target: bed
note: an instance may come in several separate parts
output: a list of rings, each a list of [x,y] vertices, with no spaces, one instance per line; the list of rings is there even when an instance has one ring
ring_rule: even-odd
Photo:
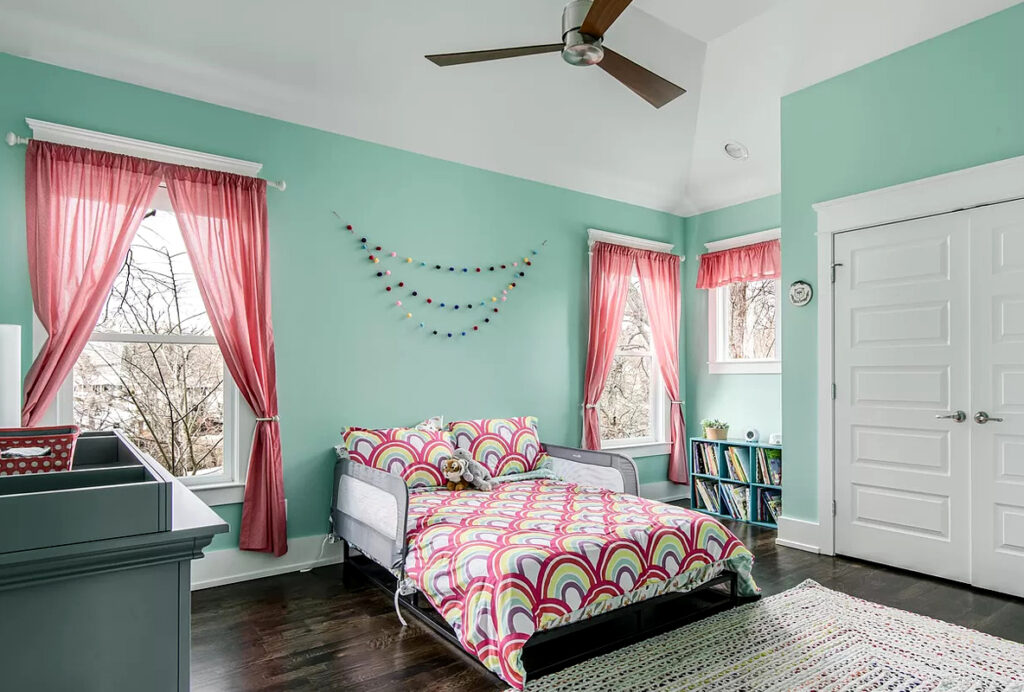
[[[750,575],[753,556],[728,529],[711,516],[638,497],[639,485],[635,463],[626,456],[544,444],[551,461],[550,469],[510,477],[490,491],[413,491],[396,475],[350,461],[343,446],[337,448],[331,532],[345,542],[346,559],[392,593],[396,601],[443,637],[455,643],[514,688],[522,689],[527,679],[619,645],[670,628],[697,612],[684,595],[714,611],[759,593]],[[348,553],[350,544],[366,558],[361,561]],[[369,568],[368,560],[388,570]]]

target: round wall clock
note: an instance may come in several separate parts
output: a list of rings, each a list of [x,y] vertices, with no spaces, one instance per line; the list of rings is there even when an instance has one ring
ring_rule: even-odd
[[[811,300],[813,296],[813,291],[811,285],[804,281],[796,281],[791,284],[789,288],[789,298],[792,304],[799,307],[807,305]]]

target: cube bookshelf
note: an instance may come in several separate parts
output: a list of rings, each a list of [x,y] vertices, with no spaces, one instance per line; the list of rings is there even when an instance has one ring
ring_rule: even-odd
[[[782,447],[759,442],[753,443],[735,439],[716,440],[694,437],[689,441],[691,479],[690,490],[691,508],[721,518],[727,518],[769,528],[777,528],[777,517],[781,512],[782,488]]]

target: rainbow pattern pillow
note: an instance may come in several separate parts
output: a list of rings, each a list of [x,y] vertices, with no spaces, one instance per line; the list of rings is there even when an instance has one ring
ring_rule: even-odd
[[[397,428],[374,430],[349,426],[343,433],[343,441],[350,457],[353,461],[400,476],[412,488],[441,486],[445,483],[440,464],[441,460],[453,456],[454,449],[450,432],[442,430],[425,430],[414,428]]]
[[[456,448],[468,450],[476,461],[484,465],[494,477],[529,472],[546,466],[547,456],[542,450],[537,430],[537,419],[534,415],[503,419],[488,419],[452,422],[449,426]]]

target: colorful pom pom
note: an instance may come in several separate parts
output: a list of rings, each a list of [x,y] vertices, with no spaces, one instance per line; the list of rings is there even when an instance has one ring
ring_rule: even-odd
[[[519,266],[518,265],[518,262],[513,262],[512,266],[515,267]]]
[[[474,271],[478,273],[481,272],[481,268],[477,267]]]
[[[406,313],[406,318],[410,318],[412,317],[412,313]]]
[[[413,261],[411,257],[407,257],[406,259],[406,263],[412,263],[412,261]]]
[[[346,229],[350,231],[353,230],[353,226],[349,224],[349,225],[346,226]]]
[[[492,302],[497,302],[497,297],[492,296],[491,301]]]
[[[473,328],[474,331],[477,331],[478,330],[478,326],[476,325],[474,325]]]
[[[432,303],[432,298],[427,298],[426,301],[428,304]]]
[[[397,256],[397,252],[392,251],[390,254],[391,257],[395,257]]]
[[[399,287],[403,287],[405,286],[404,282],[399,282],[398,285]]]
[[[360,240],[361,243],[365,243],[367,242],[367,238],[366,237],[362,237]]]
[[[395,304],[396,306],[400,307],[402,306],[402,302],[401,300],[397,300]]]
[[[502,296],[501,300],[503,301],[503,302],[507,300],[507,297],[506,296]]]
[[[386,276],[390,276],[391,275],[391,271],[390,270],[386,270],[385,273]]]
[[[493,312],[496,313],[500,312],[499,311],[499,309],[497,308],[493,308]]]
[[[392,287],[387,285],[385,290],[389,292],[392,290]]]
[[[382,248],[381,246],[377,246],[376,245],[375,250],[378,251],[378,252],[382,250]]]
[[[462,333],[461,331],[461,336],[466,336],[466,332],[464,330]]]
[[[418,328],[422,328],[426,325],[422,322],[420,322],[418,326],[420,327]]]
[[[413,297],[418,296],[418,292],[416,291],[412,291],[411,294]]]

